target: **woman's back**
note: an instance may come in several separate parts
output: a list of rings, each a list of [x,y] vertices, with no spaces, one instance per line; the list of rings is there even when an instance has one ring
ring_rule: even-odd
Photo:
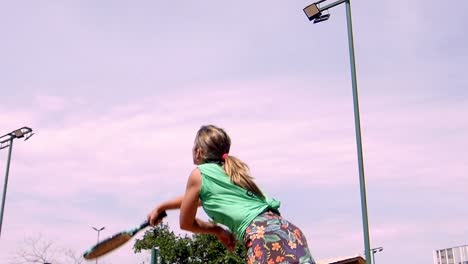
[[[231,230],[236,233],[238,239],[241,241],[246,228],[256,216],[268,210],[277,211],[279,207],[280,203],[274,199],[270,200],[260,197],[245,189],[232,183],[230,179],[226,174],[221,166],[215,163],[207,163],[197,166],[202,176],[202,184],[200,192],[200,196],[205,212],[216,222],[225,225]]]

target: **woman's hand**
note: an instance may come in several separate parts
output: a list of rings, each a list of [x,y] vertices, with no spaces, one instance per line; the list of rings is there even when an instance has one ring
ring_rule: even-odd
[[[230,232],[229,231],[222,228],[220,228],[220,229],[216,234],[216,235],[218,239],[229,251],[233,251],[235,249],[236,243],[236,239],[234,235]]]
[[[158,219],[159,214],[163,212],[165,210],[162,210],[160,206],[158,206],[155,208],[149,213],[147,218],[151,226],[154,226],[162,222],[162,218],[160,218]]]

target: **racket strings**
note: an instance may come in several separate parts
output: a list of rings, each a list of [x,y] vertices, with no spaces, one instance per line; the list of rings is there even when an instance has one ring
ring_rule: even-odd
[[[148,221],[146,220],[139,226],[130,230],[123,232],[117,234],[100,242],[96,245],[84,253],[83,257],[88,260],[97,258],[119,247],[125,243],[133,237],[136,233],[145,228],[149,225]],[[157,221],[167,216],[166,212],[164,211],[159,214]]]
[[[133,237],[127,234],[119,234],[115,236],[105,240],[99,243],[96,247],[92,249],[86,254],[84,256],[85,259],[92,259],[103,255],[117,248]]]

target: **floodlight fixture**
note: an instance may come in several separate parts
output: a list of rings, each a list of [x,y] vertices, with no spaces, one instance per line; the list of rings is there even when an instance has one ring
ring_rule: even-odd
[[[27,134],[24,140],[25,141],[26,141],[34,135],[36,133],[30,133],[28,134]]]
[[[330,18],[330,14],[323,14],[325,15],[320,15],[320,17],[316,18],[313,23],[315,24],[318,23],[328,20]]]
[[[321,3],[327,0],[322,0],[317,2],[316,2],[304,8],[303,10],[307,17],[308,17],[309,21],[315,20],[321,16],[321,11],[319,5]]]
[[[18,130],[13,131],[14,136],[17,138],[22,138],[24,137],[24,133],[20,130],[22,129],[18,129]]]
[[[29,139],[30,137],[34,135],[33,131],[31,128],[27,127],[22,127],[0,137],[0,149],[4,148],[9,147],[13,139],[25,138],[25,141]]]
[[[93,227],[92,227],[95,231],[99,232],[105,229],[105,227],[102,227],[98,229],[99,228]]]
[[[383,251],[383,247],[376,247],[378,248],[373,248],[371,249],[373,253],[375,253]]]

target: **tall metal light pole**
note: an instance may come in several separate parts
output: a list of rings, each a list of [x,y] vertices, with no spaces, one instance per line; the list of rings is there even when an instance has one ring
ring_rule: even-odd
[[[6,197],[8,180],[10,165],[12,151],[13,143],[13,139],[21,138],[25,137],[25,140],[29,139],[33,134],[32,129],[28,127],[23,127],[0,137],[0,149],[9,147],[8,154],[6,170],[5,177],[3,192],[1,208],[0,215],[0,236],[1,234],[2,224]]]
[[[368,225],[367,204],[365,183],[363,158],[360,123],[359,107],[355,61],[353,35],[351,13],[351,7],[350,0],[339,0],[320,8],[319,4],[327,0],[322,0],[304,8],[304,11],[308,18],[315,23],[321,22],[329,19],[330,15],[321,13],[344,2],[346,6],[347,26],[348,34],[349,51],[353,97],[354,111],[355,126],[357,150],[359,174],[361,199],[362,217],[364,238],[366,261],[367,264],[371,264],[370,247],[369,230]]]
[[[100,228],[99,229],[95,227],[91,227],[96,231],[97,231],[97,243],[99,243],[100,232],[106,228],[104,226]],[[96,264],[98,263],[98,258],[96,258]]]

